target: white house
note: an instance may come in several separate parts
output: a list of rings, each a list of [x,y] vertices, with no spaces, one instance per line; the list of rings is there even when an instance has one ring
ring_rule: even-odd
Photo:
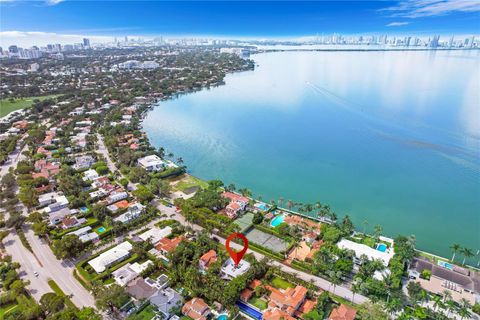
[[[249,270],[250,266],[249,262],[245,260],[241,260],[237,266],[234,262],[230,257],[224,264],[221,269],[221,273],[223,277],[230,280],[245,273]]]
[[[100,177],[96,170],[92,169],[89,169],[83,173],[83,180],[86,181],[92,181]]]
[[[144,207],[142,204],[138,203],[133,203],[135,204],[131,204],[125,213],[113,219],[114,221],[118,221],[124,223],[126,223],[138,217],[143,211]]]
[[[167,226],[161,229],[156,227],[155,227],[139,235],[140,238],[144,241],[148,241],[152,244],[156,244],[157,243],[162,239],[170,235],[173,229],[169,226]]]
[[[112,192],[106,199],[108,204],[111,204],[119,201],[128,198],[128,193],[123,191],[121,192]]]
[[[114,264],[125,259],[129,256],[132,249],[132,244],[127,241],[122,243],[101,254],[97,257],[89,261],[88,263],[97,273],[101,273],[105,271],[109,267]]]
[[[337,246],[342,249],[351,250],[355,252],[356,263],[358,263],[362,255],[366,256],[371,260],[380,260],[386,266],[388,266],[390,260],[394,254],[393,249],[388,249],[384,252],[370,247],[369,246],[344,239],[343,239],[337,243]]]
[[[151,155],[138,159],[138,161],[139,165],[148,171],[160,171],[164,170],[164,166],[165,162],[159,157],[156,155]]]

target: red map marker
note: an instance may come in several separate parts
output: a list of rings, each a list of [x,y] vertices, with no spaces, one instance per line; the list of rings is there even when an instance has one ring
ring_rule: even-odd
[[[239,264],[247,250],[248,250],[248,241],[246,237],[241,233],[233,233],[229,235],[229,236],[226,240],[225,246],[236,266]],[[241,251],[237,252],[230,248],[230,241],[234,239],[235,238],[241,238],[244,244],[244,248]]]

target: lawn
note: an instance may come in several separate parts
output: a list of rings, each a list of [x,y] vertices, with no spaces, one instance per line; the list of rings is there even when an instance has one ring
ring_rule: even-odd
[[[70,299],[63,291],[53,279],[51,279],[47,281],[52,290],[59,296],[64,297],[65,301],[65,304],[70,307],[76,309],[76,307]]]
[[[252,297],[248,302],[249,303],[257,308],[262,311],[266,309],[267,309],[268,305],[266,301],[262,299],[256,297]]]
[[[54,98],[60,95],[46,95],[48,96],[33,97],[29,97],[25,98],[17,99],[16,98],[14,102],[11,102],[7,99],[0,100],[0,117],[4,117],[5,116],[11,112],[17,110],[31,107],[34,99],[43,100],[50,98]]]
[[[174,191],[180,191],[184,192],[194,187],[199,187],[203,189],[205,189],[208,187],[208,183],[202,180],[191,175],[185,175],[182,179],[173,186]]]
[[[292,287],[294,287],[294,285],[283,279],[279,277],[275,277],[271,282],[272,285],[278,289],[286,289]]]
[[[139,313],[135,314],[134,318],[137,320],[151,320],[156,314],[155,308],[151,305],[149,305],[142,310]]]
[[[3,304],[0,308],[0,319],[3,319],[5,315],[9,312],[15,310],[18,306],[14,303],[3,306]]]

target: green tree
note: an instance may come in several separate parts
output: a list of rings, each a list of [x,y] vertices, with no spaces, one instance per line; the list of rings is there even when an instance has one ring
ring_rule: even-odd
[[[47,314],[51,314],[56,313],[63,309],[65,305],[64,302],[64,298],[52,292],[51,292],[44,294],[40,299],[40,304],[42,308]]]
[[[466,259],[470,258],[474,256],[474,252],[471,249],[467,248],[463,248],[461,251],[461,252],[464,257],[463,262],[462,260],[462,265],[465,265]]]
[[[150,202],[154,197],[154,195],[149,189],[142,185],[139,185],[136,190],[135,190],[132,192],[134,195],[140,202],[145,204],[146,203]]]
[[[79,237],[73,234],[67,234],[60,239],[53,241],[52,250],[56,257],[60,259],[65,259],[78,257],[82,252],[84,248],[84,245],[79,238]]]
[[[263,214],[259,213],[261,212],[256,212],[253,217],[252,221],[254,224],[258,224],[262,223],[263,219]]]
[[[129,295],[126,293],[122,287],[116,284],[113,284],[108,287],[102,287],[97,293],[95,297],[96,299],[96,305],[98,309],[103,310],[109,310],[112,312],[126,304],[130,299]]]
[[[458,244],[454,244],[449,248],[451,249],[453,254],[451,260],[453,262],[457,253],[461,250],[461,246]]]

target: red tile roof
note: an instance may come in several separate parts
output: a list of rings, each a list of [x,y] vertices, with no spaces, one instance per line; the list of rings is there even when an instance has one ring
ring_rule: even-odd
[[[202,265],[207,269],[214,263],[217,261],[217,255],[215,251],[215,250],[212,249],[200,257],[200,262],[204,264]]]
[[[159,241],[155,246],[156,249],[160,251],[170,252],[174,251],[177,246],[184,240],[184,236],[180,236],[173,239],[164,238]]]
[[[342,304],[337,308],[333,309],[328,319],[331,320],[354,320],[356,315],[356,310],[343,304]]]

